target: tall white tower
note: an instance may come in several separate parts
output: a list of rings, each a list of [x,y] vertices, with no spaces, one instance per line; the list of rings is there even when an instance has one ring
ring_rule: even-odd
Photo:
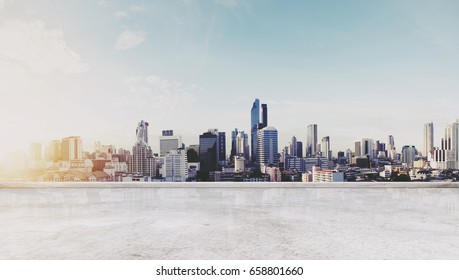
[[[423,152],[423,156],[427,157],[429,161],[432,157],[432,155],[434,148],[434,131],[433,122],[428,123],[424,124],[424,141]]]
[[[307,137],[306,152],[306,156],[309,157],[315,156],[317,153],[317,124],[312,124],[307,126]]]

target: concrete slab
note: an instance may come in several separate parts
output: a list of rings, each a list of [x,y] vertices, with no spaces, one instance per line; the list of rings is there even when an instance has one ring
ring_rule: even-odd
[[[284,183],[237,183],[215,184],[188,183],[184,184],[164,183],[145,184],[139,183],[105,184],[1,183],[0,188],[0,259],[459,259],[459,189],[457,184],[410,183],[394,184],[317,184],[311,185]]]

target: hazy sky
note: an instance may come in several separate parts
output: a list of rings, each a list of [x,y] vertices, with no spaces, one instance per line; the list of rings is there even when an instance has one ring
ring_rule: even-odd
[[[0,0],[0,130],[1,156],[10,151],[27,148],[30,142],[46,142],[72,135],[82,135],[85,146],[92,149],[94,140],[130,149],[135,141],[135,127],[141,119],[150,122],[150,141],[154,152],[158,152],[160,130],[169,129],[182,136],[185,144],[197,144],[199,134],[212,127],[227,132],[229,146],[231,130],[235,128],[248,132],[250,127],[250,110],[254,97],[269,105],[269,125],[278,128],[280,149],[294,136],[305,143],[307,124],[318,123],[319,138],[330,135],[333,153],[353,147],[356,140],[365,137],[387,141],[387,135],[393,134],[397,148],[409,144],[422,148],[423,123],[434,121],[437,145],[446,124],[459,117],[459,1],[262,1],[222,0],[112,1],[108,0],[42,1]]]

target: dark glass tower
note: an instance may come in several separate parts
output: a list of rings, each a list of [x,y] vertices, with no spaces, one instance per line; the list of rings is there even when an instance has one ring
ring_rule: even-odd
[[[226,133],[224,132],[218,132],[218,161],[226,161]]]
[[[255,163],[257,162],[257,154],[258,134],[258,129],[260,122],[260,104],[259,99],[255,99],[252,106],[251,113],[251,161]]]
[[[214,171],[218,170],[218,134],[215,134],[209,131],[199,136],[199,147],[200,163],[200,167],[201,173],[206,174],[210,171]]]
[[[262,104],[262,118],[261,127],[260,125],[259,129],[264,128],[268,126],[268,111],[267,104]]]

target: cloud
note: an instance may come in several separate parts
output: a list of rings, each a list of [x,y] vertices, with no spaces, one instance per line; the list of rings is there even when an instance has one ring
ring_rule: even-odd
[[[124,80],[124,84],[127,88],[129,94],[122,99],[119,104],[130,104],[138,108],[153,110],[158,117],[167,119],[176,116],[186,116],[190,111],[192,107],[191,105],[195,103],[197,87],[194,85],[184,85],[178,82],[174,82],[157,75],[152,75],[148,76],[143,76],[129,77]]]
[[[114,13],[114,16],[116,20],[120,20],[129,18],[129,17],[128,13],[127,13],[123,11],[118,11]]]
[[[55,71],[61,71],[68,74],[88,72],[89,67],[87,63],[83,62],[81,58],[76,52],[69,48],[64,40],[63,31],[59,29],[48,29],[42,20],[26,21],[15,20],[9,21],[0,26],[0,38],[2,38],[2,44],[0,44],[0,61],[11,63],[23,67],[28,71],[39,74],[48,74]]]
[[[4,10],[5,6],[5,0],[0,0],[0,13]]]
[[[152,9],[152,6],[143,4],[144,5],[134,5],[130,6],[129,10],[133,12],[143,12],[148,11],[151,7]]]
[[[136,47],[145,41],[146,37],[146,32],[140,31],[129,31],[129,30],[123,32],[119,35],[115,44],[115,49],[119,50],[123,50],[132,48]]]
[[[100,0],[99,2],[98,0],[98,5],[102,7],[108,7],[112,6],[113,3],[110,1],[104,0]]]

